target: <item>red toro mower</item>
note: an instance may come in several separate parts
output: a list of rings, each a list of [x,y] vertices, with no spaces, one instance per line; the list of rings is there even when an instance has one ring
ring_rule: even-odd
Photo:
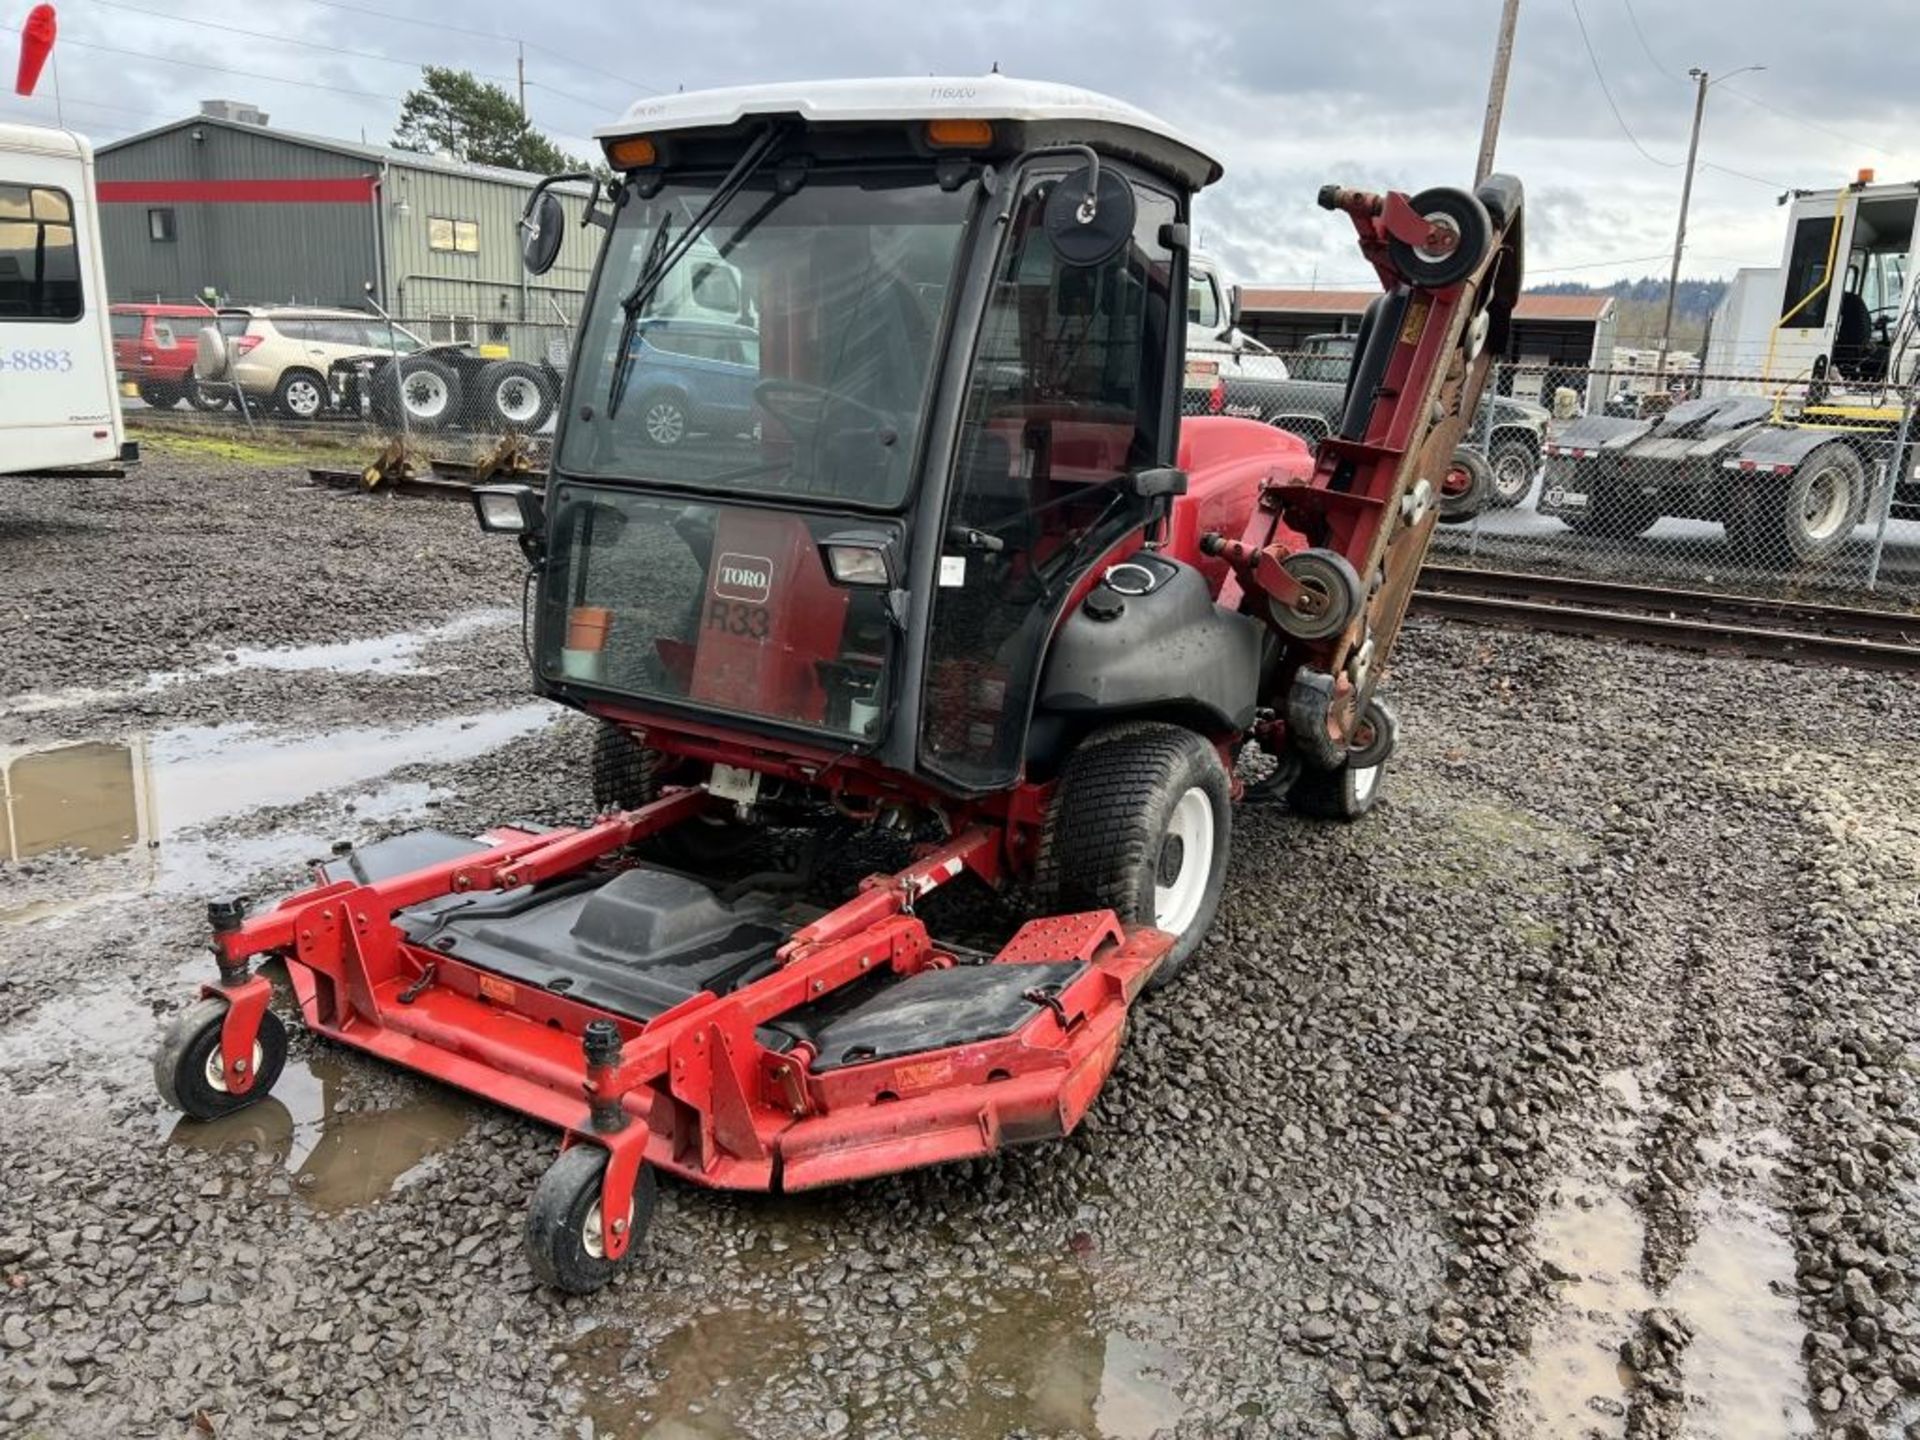
[[[1437,516],[1438,490],[1520,289],[1521,193],[1515,181],[1384,197],[1328,187],[1319,203],[1349,216],[1383,287],[1363,325],[1341,424],[1317,449],[1249,420],[1180,418],[1190,200],[1220,166],[1151,116],[1093,93],[991,77],[734,89],[645,100],[602,136],[616,176],[586,219],[607,229],[544,495],[507,485],[475,493],[482,529],[516,535],[533,570],[532,660],[538,692],[601,719],[594,780],[602,818],[585,829],[406,834],[337,858],[308,889],[250,915],[243,900],[210,906],[219,976],[166,1036],[155,1070],[163,1094],[192,1117],[216,1117],[270,1091],[287,1045],[255,959],[283,958],[307,1028],[554,1124],[566,1141],[534,1195],[525,1240],[537,1275],[574,1292],[605,1284],[647,1228],[659,1171],[714,1187],[792,1191],[986,1153],[1071,1132],[1111,1073],[1133,1001],[1189,961],[1216,915],[1236,801],[1274,796],[1311,815],[1351,819],[1370,809],[1396,730],[1376,687]],[[761,833],[803,833],[827,816],[919,839],[918,859],[823,912],[796,905],[790,877],[726,864]],[[930,934],[920,902],[960,876],[1023,889],[1035,917],[991,955]],[[567,218],[542,187],[522,224],[529,268],[551,265]]]

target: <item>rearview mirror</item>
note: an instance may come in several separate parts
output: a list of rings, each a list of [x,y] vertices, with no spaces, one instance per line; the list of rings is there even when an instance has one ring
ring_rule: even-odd
[[[557,259],[564,236],[566,217],[564,209],[558,198],[549,191],[541,190],[532,197],[520,222],[523,262],[530,275],[543,275],[551,269]]]

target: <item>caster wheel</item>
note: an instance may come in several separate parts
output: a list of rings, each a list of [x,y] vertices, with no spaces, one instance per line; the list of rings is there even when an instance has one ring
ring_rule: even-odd
[[[1395,236],[1387,244],[1393,264],[1410,283],[1428,289],[1440,289],[1467,279],[1479,265],[1493,240],[1493,225],[1485,207],[1476,196],[1447,186],[1421,192],[1410,199],[1411,206],[1433,229],[1452,233],[1453,243],[1445,249],[1411,245]]]
[[[1392,753],[1397,742],[1397,713],[1383,700],[1377,697],[1369,700],[1351,737],[1346,766],[1350,769],[1374,769],[1384,763]]]
[[[1357,820],[1372,809],[1378,797],[1379,785],[1385,765],[1381,763],[1360,767],[1349,764],[1334,770],[1317,770],[1310,766],[1303,769],[1288,795],[1289,804],[1296,813],[1314,818],[1347,821]]]
[[[1364,589],[1350,562],[1337,552],[1316,548],[1293,553],[1282,562],[1284,569],[1306,592],[1289,605],[1271,601],[1270,609],[1275,625],[1294,638],[1311,641],[1327,639],[1343,632],[1364,603]]]
[[[643,1164],[637,1176],[629,1216],[630,1237],[627,1252],[619,1260],[606,1257],[603,1234],[601,1196],[608,1155],[599,1145],[581,1144],[562,1152],[539,1180],[530,1203],[523,1239],[529,1265],[540,1282],[574,1294],[587,1294],[602,1288],[619,1272],[645,1235],[656,1200],[657,1184],[652,1167]]]
[[[1289,692],[1287,714],[1287,736],[1289,745],[1307,768],[1329,771],[1346,764],[1347,750],[1329,731],[1329,716],[1335,693],[1335,681],[1325,672],[1303,668],[1297,672]]]
[[[194,1120],[211,1120],[235,1112],[267,1096],[281,1074],[287,1054],[287,1036],[281,1020],[270,1010],[262,1015],[251,1058],[255,1082],[243,1095],[229,1091],[220,1058],[220,1037],[228,1006],[220,999],[204,998],[180,1013],[168,1028],[153,1061],[156,1088],[168,1103]]]

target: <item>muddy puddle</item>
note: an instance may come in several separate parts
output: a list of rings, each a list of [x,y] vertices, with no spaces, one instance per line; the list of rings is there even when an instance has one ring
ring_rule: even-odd
[[[291,827],[254,835],[221,835],[218,824],[260,809],[292,805],[376,781],[405,765],[454,762],[482,754],[551,723],[558,713],[551,705],[530,705],[402,727],[358,727],[305,736],[274,733],[250,724],[172,727],[129,740],[96,741],[0,752],[0,859],[20,861],[58,852],[75,852],[93,862],[69,889],[71,906],[105,894],[144,892],[170,894],[229,888],[258,871],[326,854],[333,842],[355,826],[408,819],[426,812],[436,792],[424,783],[395,783],[353,796],[328,830]],[[12,911],[0,900],[0,920],[37,918],[51,913],[44,902]]]
[[[250,671],[351,675],[416,675],[434,673],[424,660],[431,647],[520,623],[517,610],[489,608],[462,614],[441,624],[345,642],[283,647],[239,647],[226,651],[221,658],[202,665],[150,674],[139,682],[120,687],[77,687],[0,697],[0,715],[27,716],[154,695],[183,684],[221,678]]]
[[[929,1430],[955,1440],[1000,1440],[1010,1434],[1076,1434],[1088,1440],[1149,1440],[1174,1429],[1186,1411],[1174,1388],[1184,1372],[1165,1320],[1148,1314],[1100,1315],[1088,1272],[1069,1262],[988,1291],[930,1324],[924,1358],[917,1362],[915,1409]],[[576,1414],[592,1421],[594,1435],[619,1440],[718,1440],[780,1427],[782,1378],[805,1384],[817,1341],[814,1330],[785,1316],[744,1308],[700,1315],[651,1345],[623,1326],[595,1325],[564,1348],[559,1383],[570,1390]],[[844,1434],[862,1434],[863,1416],[855,1398],[840,1396]]]
[[[453,1093],[431,1088],[394,1106],[357,1107],[351,1097],[365,1090],[364,1063],[355,1058],[325,1052],[303,1061],[290,1060],[269,1098],[221,1120],[201,1122],[165,1115],[168,1144],[216,1152],[245,1148],[284,1168],[304,1202],[327,1214],[367,1205],[401,1188],[464,1135],[471,1121],[471,1107]]]

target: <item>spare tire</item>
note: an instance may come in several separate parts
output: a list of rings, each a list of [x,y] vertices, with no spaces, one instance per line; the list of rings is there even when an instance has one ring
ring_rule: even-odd
[[[1439,486],[1439,522],[1445,524],[1465,523],[1476,518],[1490,506],[1494,492],[1492,471],[1485,457],[1476,450],[1464,445],[1456,448],[1448,469]]]
[[[370,386],[374,415],[381,424],[393,429],[406,428],[424,430],[440,429],[455,422],[461,414],[463,396],[459,378],[450,366],[430,356],[413,356],[388,362],[374,372]]]

